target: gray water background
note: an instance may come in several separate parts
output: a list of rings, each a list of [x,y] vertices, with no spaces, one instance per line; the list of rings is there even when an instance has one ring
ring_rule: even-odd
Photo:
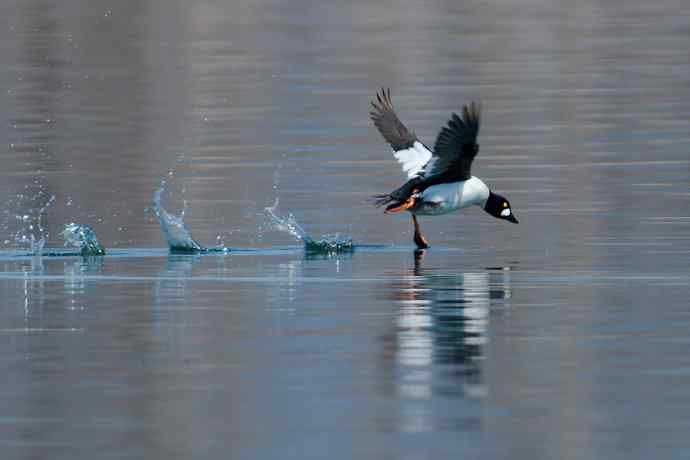
[[[410,458],[613,459],[684,458],[690,445],[690,10],[685,1],[428,1],[378,2],[242,1],[6,1],[0,3],[0,206],[0,370],[0,445],[3,459],[148,458]],[[390,86],[399,115],[429,145],[448,116],[468,100],[482,100],[484,112],[475,174],[510,199],[521,225],[505,225],[477,209],[421,221],[433,247],[421,257],[413,253],[409,216],[385,216],[365,202],[368,196],[397,187],[403,175],[368,118],[369,101],[380,86]],[[179,211],[187,200],[186,222],[200,243],[257,250],[205,256],[169,255],[149,203],[161,180],[168,179],[167,207]],[[101,258],[14,257],[16,234],[47,236],[47,247],[62,247],[59,232],[68,221],[89,224],[112,255]],[[307,255],[289,235],[270,230],[262,210],[276,200],[311,234],[345,233],[361,244],[381,245],[331,257]]]

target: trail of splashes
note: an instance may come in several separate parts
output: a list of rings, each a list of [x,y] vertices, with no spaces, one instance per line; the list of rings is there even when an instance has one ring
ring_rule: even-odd
[[[65,246],[70,246],[79,248],[82,256],[96,256],[105,255],[105,250],[98,240],[92,229],[87,225],[81,225],[74,223],[68,223],[65,227],[61,234],[65,240]]]
[[[354,251],[355,245],[351,237],[338,234],[328,235],[324,235],[318,239],[311,237],[300,225],[292,213],[284,217],[279,216],[276,212],[280,200],[277,197],[273,205],[265,208],[265,212],[270,221],[269,224],[272,229],[288,233],[298,240],[303,242],[307,251],[317,253],[324,253],[329,254],[350,252]]]
[[[200,252],[206,249],[193,239],[184,222],[184,217],[187,207],[186,199],[183,203],[183,209],[179,215],[175,215],[170,213],[164,209],[161,203],[161,197],[166,185],[166,181],[162,179],[160,187],[154,193],[152,204],[154,212],[171,251],[188,252]]]

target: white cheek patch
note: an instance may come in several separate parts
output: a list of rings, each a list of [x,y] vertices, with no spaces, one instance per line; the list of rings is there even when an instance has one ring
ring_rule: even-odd
[[[507,217],[511,215],[511,210],[509,208],[505,208],[507,209],[502,210],[500,214],[503,217]]]

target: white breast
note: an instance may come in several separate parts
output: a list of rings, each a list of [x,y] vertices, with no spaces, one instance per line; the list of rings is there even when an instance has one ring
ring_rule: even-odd
[[[465,181],[435,185],[430,187],[423,191],[419,197],[422,203],[415,212],[416,214],[427,215],[445,214],[456,210],[474,205],[484,206],[489,196],[489,189],[484,182],[473,176]]]

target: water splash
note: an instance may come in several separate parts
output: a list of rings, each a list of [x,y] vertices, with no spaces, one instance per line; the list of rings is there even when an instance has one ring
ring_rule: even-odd
[[[105,255],[105,250],[98,240],[92,229],[87,225],[81,225],[74,223],[68,223],[65,227],[61,234],[65,240],[65,246],[70,246],[79,248],[82,256],[96,256]]]
[[[154,212],[171,251],[180,252],[201,252],[206,249],[193,239],[184,222],[184,217],[187,207],[186,201],[184,201],[183,209],[179,215],[175,215],[170,213],[164,209],[161,203],[161,197],[166,185],[166,181],[162,180],[160,186],[154,193],[152,204]]]
[[[15,237],[15,242],[21,245],[28,245],[31,254],[36,255],[41,255],[45,246],[46,242],[45,238],[41,237],[37,240],[34,234],[27,235],[22,233],[18,233]]]
[[[49,236],[42,224],[42,220],[45,213],[55,200],[55,196],[51,195],[43,206],[39,208],[31,210],[27,213],[15,215],[16,219],[20,224],[20,228],[14,233],[14,242],[21,246],[28,246],[32,254],[37,255],[42,254],[48,236]],[[24,195],[17,195],[17,202],[21,204],[25,199]],[[42,191],[30,198],[33,200],[40,198],[43,193]]]
[[[306,242],[312,240],[311,238],[296,220],[293,214],[289,213],[286,217],[282,217],[276,214],[276,211],[280,201],[276,199],[273,205],[265,208],[266,215],[269,217],[271,229],[288,233],[298,240]]]
[[[318,239],[311,237],[302,227],[297,221],[293,214],[291,213],[284,217],[277,214],[276,212],[279,202],[277,198],[273,205],[265,208],[265,212],[269,219],[269,224],[272,229],[288,233],[298,240],[303,242],[306,250],[312,253],[318,253],[329,254],[350,252],[354,251],[355,245],[351,237],[339,234],[323,235]]]

